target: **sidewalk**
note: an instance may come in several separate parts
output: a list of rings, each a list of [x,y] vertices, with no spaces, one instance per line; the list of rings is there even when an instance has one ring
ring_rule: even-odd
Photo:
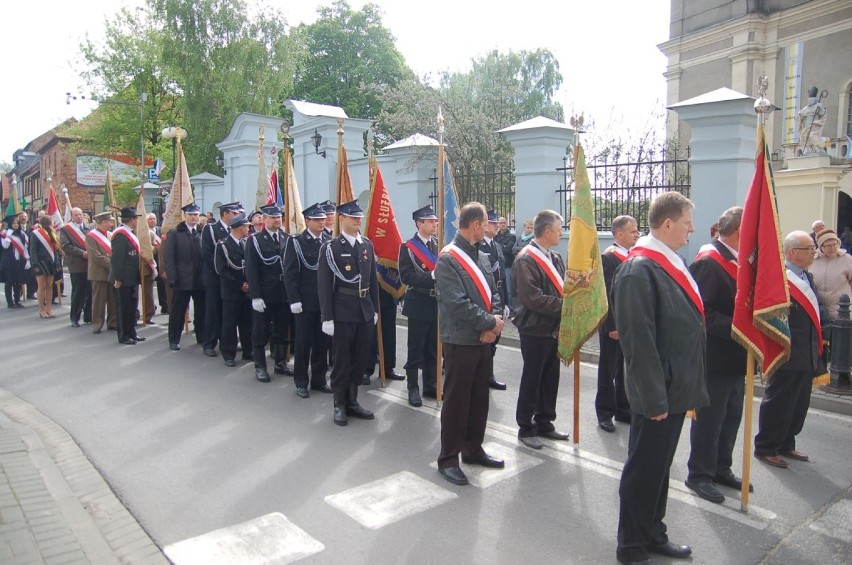
[[[6,565],[41,564],[169,564],[168,560],[132,516],[67,432],[39,412],[34,407],[5,390],[0,388],[0,562]]]

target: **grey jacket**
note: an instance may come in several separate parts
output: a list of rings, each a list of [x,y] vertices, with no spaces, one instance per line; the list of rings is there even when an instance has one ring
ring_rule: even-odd
[[[706,331],[704,318],[686,294],[670,276],[656,262],[644,257],[633,257],[621,265],[615,273],[612,291],[615,321],[626,363],[626,390],[632,411],[649,418],[665,413],[682,414],[691,409],[706,406],[709,402],[706,385],[705,353],[706,347]]]
[[[481,345],[480,336],[483,331],[493,329],[497,323],[494,315],[502,313],[503,305],[492,274],[488,257],[460,235],[456,235],[453,243],[475,260],[483,273],[491,291],[492,301],[490,312],[485,309],[485,303],[471,277],[460,263],[450,253],[444,253],[439,256],[435,269],[438,309],[441,338],[443,342],[459,345]]]

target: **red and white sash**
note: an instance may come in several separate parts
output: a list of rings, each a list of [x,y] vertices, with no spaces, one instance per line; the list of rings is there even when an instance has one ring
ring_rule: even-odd
[[[706,257],[716,261],[735,281],[737,278],[738,264],[736,260],[731,260],[725,259],[714,245],[710,244],[705,244],[700,249],[694,260],[696,261]]]
[[[140,252],[140,244],[138,238],[124,223],[114,230],[112,234],[112,238],[121,233],[127,238],[139,255]]]
[[[162,241],[161,237],[157,235],[155,230],[151,229],[153,230],[149,230],[150,232],[150,236],[153,248],[154,247],[160,247]]]
[[[78,225],[72,222],[64,224],[63,228],[71,239],[76,243],[78,247],[85,249],[85,235],[79,227]]]
[[[817,333],[818,353],[822,356],[823,348],[823,339],[820,320],[818,301],[814,292],[808,282],[792,271],[788,269],[787,272],[788,285],[791,297],[804,309],[811,321]]]
[[[38,239],[48,252],[51,258],[51,260],[55,261],[55,246],[52,239],[44,230],[44,229],[40,227],[32,232],[34,236]]]
[[[563,296],[564,282],[563,278],[559,275],[558,271],[553,263],[538,247],[531,243],[522,248],[518,254],[519,255],[525,254],[530,256],[539,266],[544,271],[556,290],[559,296]]]
[[[26,259],[30,259],[29,258],[27,247],[18,236],[14,235],[14,234],[10,229],[7,233],[7,237],[8,237],[12,246],[17,253],[16,259],[20,259],[22,257]]]
[[[96,242],[108,256],[111,256],[112,251],[111,246],[111,242],[109,236],[103,233],[99,229],[94,229],[87,233],[87,237],[93,238]]]
[[[658,264],[676,283],[686,294],[699,312],[704,317],[704,309],[702,300],[696,283],[689,272],[684,265],[682,269],[671,261],[663,251],[653,248],[663,244],[659,243],[649,235],[640,239],[636,246],[631,249],[628,257],[640,256],[648,258]]]
[[[487,312],[491,313],[492,303],[492,294],[491,289],[483,273],[478,264],[471,259],[464,251],[452,243],[444,248],[441,253],[448,253],[455,258],[466,272],[470,275],[478,290],[485,304],[485,308]]]
[[[615,245],[611,245],[606,250],[605,248],[604,253],[608,253],[612,254],[618,258],[620,262],[624,262],[627,258],[628,254],[624,249],[620,247]]]

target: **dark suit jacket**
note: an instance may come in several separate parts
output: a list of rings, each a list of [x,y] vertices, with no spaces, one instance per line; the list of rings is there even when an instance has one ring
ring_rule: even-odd
[[[201,249],[201,236],[196,225],[196,235],[191,237],[186,222],[182,222],[169,231],[162,247],[168,283],[177,290],[190,291],[203,289]]]
[[[513,321],[521,334],[545,337],[557,337],[561,320],[562,296],[556,289],[548,276],[532,256],[527,254],[519,255],[515,260],[512,272],[513,286],[517,291],[520,304]],[[560,275],[564,280],[565,267],[561,256],[555,252],[538,249],[548,256]],[[533,241],[528,245],[537,246]]]
[[[747,351],[732,339],[731,334],[732,320],[736,290],[736,280],[728,274],[723,267],[710,257],[705,257],[693,262],[689,268],[699,287],[704,306],[707,331],[707,377],[745,375]],[[737,260],[726,246],[717,240],[711,243],[725,260]]]
[[[69,230],[74,229],[67,225],[59,230],[59,236],[61,245],[66,258],[66,263],[69,273],[87,273],[88,269],[88,260],[84,255],[86,252],[85,235],[91,230],[84,224],[81,230],[83,234],[83,243],[79,244],[75,238],[69,234]]]
[[[705,353],[706,343],[704,318],[684,291],[658,264],[647,258],[638,256],[627,260],[616,272],[612,289],[615,321],[626,363],[626,390],[632,410],[648,418],[666,413],[681,414],[690,409],[708,405],[705,376]]]
[[[201,245],[204,286],[219,286],[218,276],[214,267],[214,260],[217,243],[225,239],[230,233],[229,229],[222,224],[220,220],[213,224],[206,224],[202,232],[201,240]]]
[[[109,282],[120,280],[123,287],[140,285],[140,257],[134,245],[122,231],[116,229],[113,233],[111,243],[112,247],[111,266],[109,277]]]
[[[606,317],[600,328],[600,333],[607,335],[612,331],[616,331],[616,327],[613,314],[613,303],[611,294],[612,284],[616,270],[623,262],[619,256],[615,253],[610,251],[602,254],[601,259],[607,296],[609,301],[609,309]]]
[[[379,293],[373,245],[368,239],[362,237],[362,243],[353,248],[342,234],[323,245],[320,252],[320,261],[318,267],[318,290],[322,321],[337,321],[353,323],[373,322],[374,316],[378,309]],[[352,283],[341,280],[334,272],[326,254],[326,249],[330,249],[335,267],[344,278],[351,279],[360,273],[361,281]],[[340,289],[359,290],[368,289],[367,296],[363,298],[337,291]]]
[[[402,313],[409,318],[431,322],[437,320],[437,299],[435,293],[435,282],[431,275],[432,271],[413,254],[405,244],[400,247],[399,256],[399,272],[402,283],[407,285]],[[437,257],[438,247],[437,239],[433,237],[427,246]],[[416,233],[412,240],[419,239]]]
[[[318,291],[317,269],[322,244],[331,239],[324,231],[320,233],[319,239],[312,237],[306,229],[305,231],[289,239],[284,265],[286,293],[290,304],[301,303],[303,311],[314,312],[320,312],[320,305]]]
[[[251,299],[262,298],[265,303],[274,304],[287,303],[287,296],[284,279],[284,264],[290,236],[282,230],[278,231],[279,242],[277,246],[269,232],[263,229],[246,240],[246,277],[249,284],[249,294]]]
[[[228,236],[217,244],[214,259],[214,265],[220,283],[222,300],[239,301],[248,299],[248,293],[242,291],[243,284],[247,282],[245,275],[245,257],[243,247],[231,237]],[[243,238],[243,242],[248,241]]]
[[[791,336],[791,352],[789,360],[783,365],[779,367],[779,371],[785,371],[809,373],[815,376],[825,373],[825,368],[818,353],[818,334],[810,318],[804,308],[791,295],[791,305],[788,320]],[[820,315],[822,320],[827,320],[827,314],[823,306],[819,304]],[[811,273],[806,273],[810,286],[814,289],[813,279]]]

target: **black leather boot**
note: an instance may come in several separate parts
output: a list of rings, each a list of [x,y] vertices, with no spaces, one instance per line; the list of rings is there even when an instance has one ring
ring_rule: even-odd
[[[408,369],[406,373],[408,393],[408,401],[411,406],[416,407],[421,407],[422,405],[418,383],[418,369]]]
[[[334,404],[333,420],[336,425],[342,426],[346,426],[347,424],[346,398],[348,393],[344,392],[334,391],[334,395],[333,406]]]
[[[259,382],[270,383],[270,378],[267,370],[266,357],[264,348],[254,347],[253,352],[256,378]]]
[[[286,348],[282,344],[277,344],[270,347],[275,361],[274,370],[275,374],[282,374],[288,376],[294,376],[294,372],[287,364]]]
[[[365,409],[357,402],[358,390],[358,384],[352,384],[349,389],[349,393],[346,405],[346,413],[356,418],[370,420],[374,419],[374,413]]]

